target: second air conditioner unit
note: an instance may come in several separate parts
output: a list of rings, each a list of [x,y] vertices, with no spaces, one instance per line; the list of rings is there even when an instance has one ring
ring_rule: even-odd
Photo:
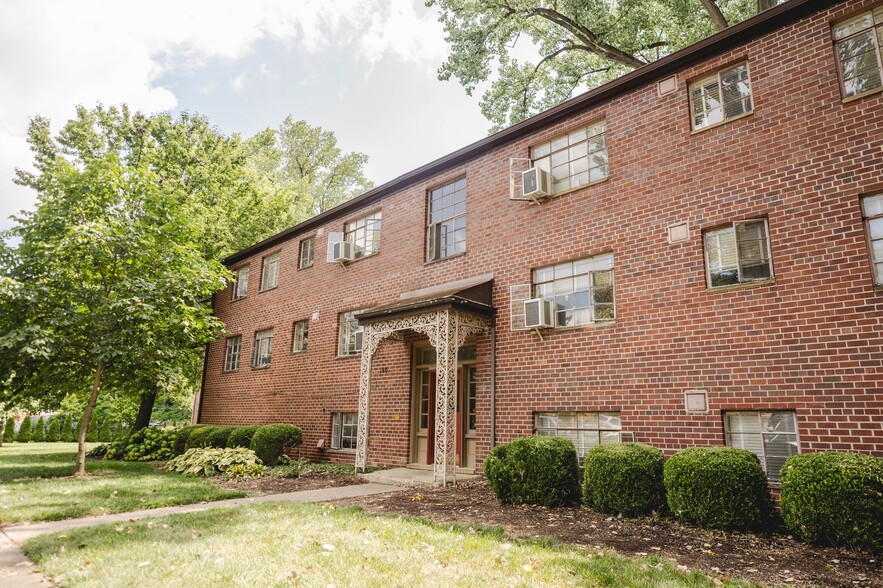
[[[541,298],[537,298],[524,301],[524,315],[525,327],[533,329],[552,328],[555,326],[555,318],[556,306],[554,301]]]
[[[547,197],[551,194],[549,176],[548,172],[537,167],[533,167],[522,172],[522,187],[523,195],[536,200]]]

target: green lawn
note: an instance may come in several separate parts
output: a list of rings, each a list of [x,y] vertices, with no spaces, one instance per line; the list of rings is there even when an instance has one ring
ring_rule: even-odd
[[[241,497],[245,493],[221,489],[202,479],[158,470],[150,463],[87,460],[87,478],[74,478],[76,445],[71,443],[11,443],[0,446],[0,526],[29,521],[48,521],[223,499]]]
[[[109,525],[34,538],[23,545],[24,552],[62,586],[93,587],[154,586],[407,586],[510,586],[713,587],[713,581],[698,572],[684,573],[662,558],[630,559],[594,550],[547,543],[521,542],[507,538],[500,530],[440,527],[414,519],[364,514],[357,509],[320,505],[283,503],[219,509],[204,512],[168,516],[120,525]],[[727,586],[750,586],[741,582],[730,582]]]

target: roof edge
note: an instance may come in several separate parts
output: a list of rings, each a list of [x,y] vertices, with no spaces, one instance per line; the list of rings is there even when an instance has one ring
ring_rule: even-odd
[[[658,60],[650,63],[518,123],[408,172],[373,189],[239,251],[223,259],[225,265],[235,264],[252,255],[286,240],[296,234],[308,232],[331,220],[436,174],[448,168],[462,164],[490,150],[504,145],[547,125],[596,105],[606,102],[620,95],[739,45],[845,0],[789,0],[784,3],[756,15]]]

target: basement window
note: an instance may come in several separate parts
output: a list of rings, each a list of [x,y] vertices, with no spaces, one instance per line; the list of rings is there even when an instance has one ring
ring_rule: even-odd
[[[534,430],[536,435],[555,436],[562,437],[571,441],[576,448],[580,464],[588,450],[600,444],[617,443],[621,442],[621,416],[619,412],[539,412],[534,414]]]
[[[727,445],[750,451],[756,455],[771,481],[779,482],[781,468],[788,458],[799,453],[795,413],[789,411],[771,412],[749,411],[751,412],[728,412],[724,414],[724,420]]]
[[[356,450],[357,446],[358,416],[356,412],[348,412],[346,413],[338,412],[333,414],[332,421],[332,449]]]

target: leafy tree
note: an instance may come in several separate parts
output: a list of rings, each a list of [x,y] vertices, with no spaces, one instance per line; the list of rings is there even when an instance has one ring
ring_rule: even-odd
[[[373,184],[365,178],[363,168],[368,160],[367,156],[359,152],[343,153],[333,132],[309,124],[304,120],[295,121],[288,115],[277,130],[265,129],[247,141],[252,151],[249,162],[259,184],[264,191],[270,194],[282,195],[290,207],[286,225],[297,223],[331,208],[371,188]]]
[[[438,6],[450,49],[450,55],[438,72],[441,80],[458,79],[470,96],[479,85],[492,80],[481,101],[482,112],[492,123],[495,131],[569,99],[577,90],[594,87],[686,46],[753,14],[757,6],[755,0],[428,0],[427,6]],[[537,59],[524,59],[525,47]]]
[[[48,428],[46,434],[46,442],[57,442],[61,441],[60,415],[52,415],[49,419]]]
[[[19,430],[16,437],[16,442],[26,443],[31,441],[32,420],[29,416],[25,416],[20,425]]]
[[[3,433],[3,442],[9,443],[15,441],[15,419],[11,416],[7,416]]]
[[[45,422],[43,416],[35,422],[31,434],[31,442],[45,442]]]
[[[119,421],[116,426],[114,432],[114,436],[113,440],[116,441],[123,440],[127,438],[129,433],[128,429],[122,421]]]
[[[100,441],[99,436],[100,426],[99,422],[97,418],[92,418],[86,433],[85,442],[96,442]]]
[[[176,373],[191,364],[200,347],[217,336],[221,328],[205,301],[222,286],[229,273],[216,261],[208,261],[193,243],[199,232],[184,202],[170,197],[165,182],[187,182],[187,175],[165,178],[154,164],[160,144],[152,133],[153,119],[121,109],[99,107],[91,111],[81,107],[55,138],[46,119],[36,117],[29,126],[28,139],[34,154],[36,173],[17,170],[17,183],[33,188],[39,196],[35,210],[22,213],[10,233],[19,243],[7,253],[2,269],[7,284],[0,286],[0,304],[14,311],[0,332],[0,358],[14,398],[38,395],[43,403],[56,402],[69,393],[88,395],[78,431],[77,475],[85,475],[85,440],[103,384],[123,382],[135,369],[161,379],[163,373]]]

